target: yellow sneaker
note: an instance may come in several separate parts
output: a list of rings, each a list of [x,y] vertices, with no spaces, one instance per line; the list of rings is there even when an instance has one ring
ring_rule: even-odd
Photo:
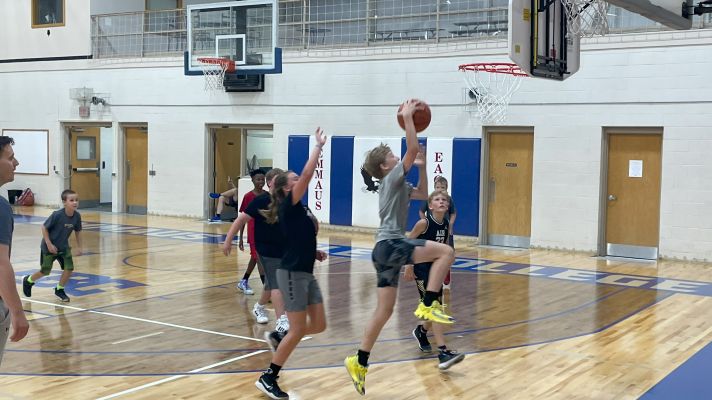
[[[415,316],[421,319],[428,320],[438,323],[445,324],[452,324],[456,321],[452,317],[444,313],[442,306],[438,301],[434,301],[430,307],[426,307],[423,302],[420,302],[415,312],[414,311]]]
[[[360,395],[365,395],[365,377],[368,370],[368,367],[361,366],[358,361],[358,355],[354,355],[345,358],[344,364],[353,382],[355,388]]]

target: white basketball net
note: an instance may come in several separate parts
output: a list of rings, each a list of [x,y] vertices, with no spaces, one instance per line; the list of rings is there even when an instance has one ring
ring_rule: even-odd
[[[527,76],[519,67],[513,64],[499,63],[491,63],[487,64],[470,64],[462,65],[458,68],[465,73],[465,80],[470,90],[469,96],[475,103],[476,116],[485,124],[497,124],[502,122],[506,119],[507,109],[512,96],[520,87],[523,77]]]
[[[204,90],[207,92],[224,90],[223,82],[227,67],[225,64],[206,61],[200,61],[204,77]]]
[[[567,25],[568,31],[567,36],[589,37],[606,35],[609,31],[607,15],[608,17],[609,4],[601,0],[560,0],[567,17]]]

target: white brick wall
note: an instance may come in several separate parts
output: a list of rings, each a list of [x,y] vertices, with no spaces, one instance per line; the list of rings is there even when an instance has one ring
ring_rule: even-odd
[[[0,64],[0,128],[50,129],[50,167],[62,164],[60,121],[77,121],[76,106],[68,98],[69,88],[85,86],[111,94],[111,113],[105,117],[114,123],[141,122],[149,126],[149,166],[153,165],[158,175],[149,178],[149,213],[202,217],[209,206],[204,192],[207,178],[205,124],[274,124],[275,166],[286,166],[287,135],[312,132],[320,124],[330,135],[389,136],[402,134],[395,122],[395,106],[407,97],[422,97],[432,105],[434,117],[428,136],[481,137],[482,127],[462,111],[462,77],[456,70],[458,63],[507,60],[502,42],[463,50],[444,45],[432,53],[346,56],[336,50],[332,57],[286,54],[283,75],[268,76],[265,93],[205,95],[201,77],[185,77],[180,59],[150,63],[111,65],[96,61],[80,61],[30,64]],[[600,39],[585,43],[580,72],[564,82],[527,79],[512,100],[507,124],[535,128],[532,227],[532,245],[594,251],[597,247],[601,160],[601,137],[604,127],[664,127],[660,252],[663,256],[712,259],[712,164],[710,160],[712,115],[712,83],[707,72],[712,70],[712,31],[697,31],[639,35],[645,42],[632,41],[633,35]],[[63,184],[58,175],[22,176],[2,189],[33,187],[39,193],[38,202],[56,204]]]

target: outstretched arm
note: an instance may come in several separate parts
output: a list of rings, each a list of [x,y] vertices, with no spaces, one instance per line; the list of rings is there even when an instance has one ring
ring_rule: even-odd
[[[425,156],[425,148],[421,146],[414,163],[419,169],[419,179],[417,187],[414,188],[411,194],[411,198],[414,199],[427,200],[429,195],[428,190],[428,184],[426,163]]]
[[[412,166],[419,151],[419,146],[417,138],[417,134],[413,120],[413,115],[416,110],[424,110],[424,105],[420,100],[410,99],[403,104],[403,107],[399,113],[403,117],[406,134],[406,145],[407,149],[402,161],[403,163],[404,173],[407,174]]]
[[[321,128],[317,128],[315,134],[316,144],[310,155],[310,156],[303,169],[297,182],[292,189],[292,204],[297,204],[305,193],[312,178],[322,149],[326,142],[326,136]]]
[[[226,236],[225,240],[223,244],[223,252],[227,257],[230,253],[232,248],[232,242],[235,235],[237,231],[243,229],[245,225],[252,217],[244,212],[239,214],[238,218],[234,221],[229,230]]]

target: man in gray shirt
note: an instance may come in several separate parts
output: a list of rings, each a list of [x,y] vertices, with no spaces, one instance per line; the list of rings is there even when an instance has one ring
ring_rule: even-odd
[[[16,342],[24,338],[28,332],[29,326],[16,288],[14,271],[10,261],[11,247],[14,224],[12,209],[7,199],[0,197],[0,364],[3,356],[5,346],[9,333],[9,328],[12,320],[13,331],[10,337],[11,341]],[[0,136],[0,187],[14,180],[14,171],[19,164],[15,157],[12,146],[14,142],[12,138],[5,136]]]

